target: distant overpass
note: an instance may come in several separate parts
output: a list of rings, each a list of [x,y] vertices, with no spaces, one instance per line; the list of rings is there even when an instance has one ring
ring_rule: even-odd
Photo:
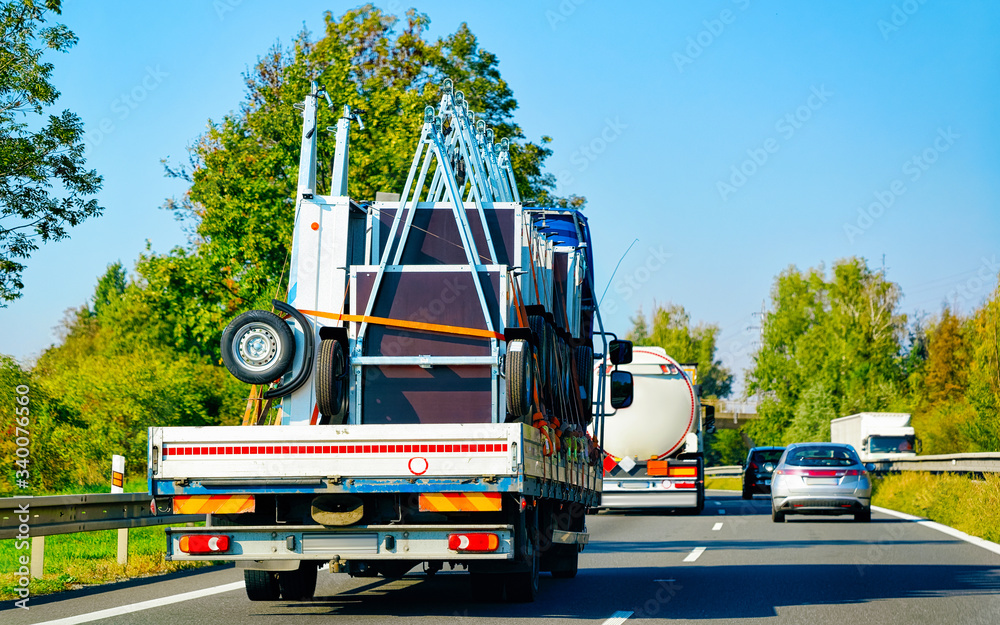
[[[758,417],[757,413],[741,412],[715,412],[715,423],[717,429],[731,429],[735,430],[740,428],[750,421],[757,419]]]

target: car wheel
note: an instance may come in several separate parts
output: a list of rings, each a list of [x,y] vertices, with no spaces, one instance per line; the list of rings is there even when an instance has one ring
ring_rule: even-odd
[[[772,521],[776,523],[781,523],[785,522],[785,512],[776,510],[772,508]]]
[[[753,495],[751,491],[744,487],[742,491],[742,499],[744,500],[748,500],[752,499]]]
[[[855,522],[871,522],[871,512],[870,508],[866,508],[861,511],[854,514],[854,518]]]

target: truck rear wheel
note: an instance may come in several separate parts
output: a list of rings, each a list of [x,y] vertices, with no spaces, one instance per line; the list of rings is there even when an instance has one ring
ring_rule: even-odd
[[[538,528],[537,507],[533,512],[526,513],[524,521],[525,525],[523,534],[524,540],[524,561],[520,564],[527,569],[509,573],[505,576],[506,597],[509,602],[522,603],[529,603],[534,601],[538,593],[540,569],[541,567],[538,534]]]
[[[485,603],[495,603],[503,600],[504,584],[504,575],[493,573],[470,572],[470,581],[471,593],[474,600]]]
[[[314,597],[317,580],[318,568],[314,562],[306,561],[301,561],[297,570],[279,572],[277,577],[282,598],[289,600],[300,600]]]
[[[280,590],[276,574],[270,571],[254,570],[244,570],[244,576],[246,592],[250,601],[274,601],[279,599],[280,594]]]

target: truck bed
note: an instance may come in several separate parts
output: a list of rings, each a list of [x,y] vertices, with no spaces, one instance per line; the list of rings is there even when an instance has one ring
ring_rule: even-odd
[[[307,493],[470,492],[511,492],[543,497],[559,496],[580,504],[597,505],[602,484],[600,468],[562,455],[544,456],[540,431],[522,423],[502,424],[331,425],[264,427],[174,427],[150,429],[150,489],[154,496],[237,493],[246,494]]]

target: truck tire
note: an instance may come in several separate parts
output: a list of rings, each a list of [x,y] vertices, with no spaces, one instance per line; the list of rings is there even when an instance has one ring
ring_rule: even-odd
[[[348,412],[348,402],[347,365],[343,345],[335,339],[321,340],[315,378],[315,386],[318,408],[321,416],[320,424],[342,424]]]
[[[307,561],[301,561],[297,570],[279,572],[277,576],[282,598],[292,601],[312,598],[315,593],[317,578],[318,568],[315,562]]]
[[[534,513],[525,514],[525,528],[521,535],[524,539],[524,560],[521,564],[527,570],[520,570],[506,574],[505,579],[506,597],[508,602],[519,603],[530,603],[536,599],[539,587],[540,563],[540,552],[538,538],[538,530],[537,507]]]
[[[508,342],[505,360],[505,369],[507,404],[507,412],[516,417],[522,417],[529,414],[531,409],[532,389],[532,358],[530,346],[527,340],[517,339]]]
[[[477,572],[474,571],[470,573],[470,587],[472,598],[477,601],[485,603],[496,603],[503,600],[504,588],[504,576],[500,574]]]
[[[274,601],[279,599],[280,591],[277,578],[275,573],[270,571],[254,570],[244,570],[244,577],[247,596],[250,601]]]
[[[295,349],[294,337],[287,323],[275,314],[261,310],[252,310],[243,313],[231,321],[223,332],[221,342],[221,353],[224,364],[233,376],[243,382],[251,384],[267,384],[276,380],[286,373],[293,360]]]

